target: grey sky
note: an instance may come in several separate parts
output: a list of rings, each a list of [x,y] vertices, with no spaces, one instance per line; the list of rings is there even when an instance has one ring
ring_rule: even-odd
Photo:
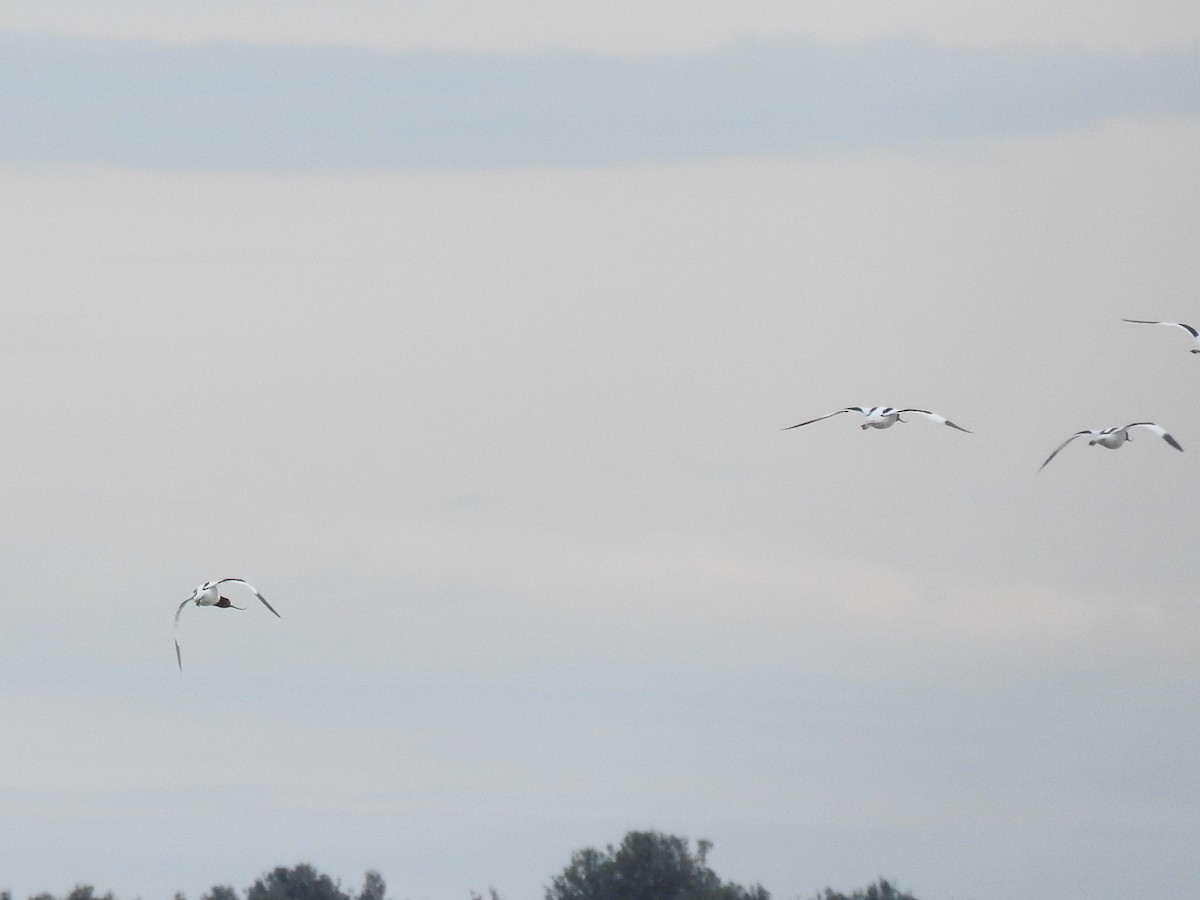
[[[1150,47],[1124,47],[1119,6],[1107,33],[1083,20],[1091,50],[940,45],[870,33],[849,47],[797,38],[794,23],[721,30],[727,6],[706,3],[711,32],[760,41],[667,59],[667,31],[639,61],[591,56],[534,28],[536,53],[519,57],[502,28],[486,47],[429,26],[422,55],[368,56],[343,49],[240,46],[222,91],[213,73],[230,46],[140,47],[117,83],[103,43],[48,33],[7,39],[88,63],[108,111],[149,71],[201,73],[216,123],[265,106],[241,90],[241,73],[288,59],[290,86],[321,81],[311,61],[381,61],[455,75],[462,103],[506,74],[578,63],[614,85],[681,71],[714,74],[721,60],[753,60],[713,107],[678,92],[722,127],[695,159],[695,123],[644,129],[633,145],[603,132],[606,111],[582,105],[604,154],[584,154],[583,128],[555,167],[532,135],[506,136],[516,167],[484,153],[422,169],[366,160],[337,133],[301,141],[292,117],[288,157],[253,130],[188,158],[154,115],[137,117],[140,138],[79,113],[81,93],[44,66],[43,101],[0,173],[5,270],[0,392],[6,423],[0,530],[7,602],[0,606],[0,804],[5,886],[19,896],[87,880],[126,898],[249,883],[268,866],[308,861],[350,883],[378,867],[399,897],[457,900],[493,884],[504,898],[533,897],[573,850],[649,826],[716,842],[710,860],[724,878],[762,881],[778,899],[890,877],[926,900],[1190,896],[1200,867],[1195,552],[1200,372],[1183,336],[1119,319],[1195,317],[1200,140],[1193,81],[1165,88],[1161,72],[1195,66],[1184,27]],[[750,80],[796,64],[796,47],[814,48],[861,93],[921,61],[923,74],[905,107],[951,111],[853,138],[835,129],[789,146],[763,124],[730,119]],[[197,582],[227,575],[249,578],[282,614],[185,609],[181,677],[170,640],[173,609]],[[790,433],[782,426],[855,403],[927,406],[977,432],[969,436],[922,421],[865,434],[844,416]],[[1073,430],[1148,419],[1163,423],[1187,450],[1142,437],[1117,453],[1073,444],[1041,474],[1036,467]],[[113,20],[117,38],[161,37],[161,22],[147,12]],[[73,5],[10,4],[0,21],[17,29]],[[241,27],[221,4],[203,37],[233,40]],[[1030,81],[1055,86],[1048,112],[1026,115]],[[270,34],[274,6],[246,3],[244,20]],[[912,5],[914,17],[956,27],[950,11]],[[972,120],[954,98],[994,97]],[[306,116],[330,116],[336,101],[297,103]],[[165,79],[145,110],[173,110]],[[972,72],[948,95],[936,72]]]
[[[1116,48],[1137,52],[1153,47],[1186,45],[1200,37],[1200,10],[1189,0],[1109,0],[1102,7],[1080,0],[979,0],[968,5],[955,0],[856,0],[852,2],[773,0],[664,0],[652,4],[631,0],[595,4],[587,0],[507,0],[491,3],[468,0],[395,3],[388,0],[352,0],[335,6],[320,0],[213,0],[200,6],[187,0],[124,0],[119,14],[103,6],[71,0],[6,0],[0,7],[0,23],[13,30],[188,43],[233,39],[257,43],[336,44],[386,50],[431,50],[526,52],[555,48],[627,55],[686,52],[710,49],[740,38],[814,37],[837,43],[919,34],[947,44],[982,47],[1003,43],[1082,46],[1104,50]]]
[[[747,41],[693,54],[634,58],[563,52],[512,55],[420,52],[390,53],[348,48],[213,44],[188,46],[9,35],[0,46],[0,112],[6,123],[3,157],[8,160],[215,169],[295,169],[398,166],[579,165],[781,154],[952,138],[989,139],[1077,127],[1116,117],[1193,113],[1200,102],[1200,53],[1195,46],[1133,54],[1077,48],[1014,46],[959,49],[912,37],[838,46],[813,40]]]

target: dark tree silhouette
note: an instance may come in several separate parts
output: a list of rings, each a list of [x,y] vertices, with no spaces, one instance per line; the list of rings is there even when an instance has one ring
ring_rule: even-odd
[[[713,843],[700,839],[693,853],[686,839],[651,831],[630,831],[617,848],[610,845],[603,851],[589,848],[573,852],[570,863],[545,889],[545,900],[770,900],[770,895],[760,884],[749,887],[722,881],[706,863]],[[290,867],[277,867],[263,875],[243,893],[245,900],[387,900],[387,886],[382,876],[375,870],[366,871],[362,886],[356,895],[342,889],[340,884],[306,863]],[[911,894],[900,890],[885,879],[847,895],[827,887],[808,900],[918,900]],[[78,884],[60,900],[114,900],[111,892],[99,895],[91,884]],[[244,900],[234,887],[215,885],[200,900]],[[59,900],[52,894],[41,892],[28,900]],[[10,890],[0,890],[0,900],[14,900]],[[471,890],[469,900],[486,900],[481,894]],[[500,900],[496,891],[489,888],[487,900]],[[178,891],[172,900],[187,900]]]
[[[559,875],[554,877],[545,894],[546,900],[769,900],[770,894],[759,885],[749,888],[721,881],[705,862],[711,843],[703,840],[696,853],[691,852],[686,839],[654,832],[633,831],[627,834],[618,848],[609,846],[604,853],[591,848],[575,852],[569,866]]]
[[[245,893],[245,900],[385,900],[386,884],[379,872],[369,871],[365,874],[363,886],[356,898],[340,888],[340,884],[308,864],[301,864],[291,868],[277,867],[256,881]],[[229,888],[215,888],[206,900],[237,900],[237,895]],[[216,891],[228,891],[228,894],[217,894]]]
[[[62,900],[115,900],[111,892],[101,895],[96,895],[94,886],[87,884],[77,884]],[[30,900],[57,900],[51,894],[43,892],[31,897]],[[8,890],[0,893],[0,900],[11,900],[11,894]]]
[[[83,884],[75,886],[70,893],[66,896],[65,900],[114,900],[112,893],[108,892],[102,896],[97,896],[94,889],[91,885]]]
[[[848,895],[834,891],[830,888],[826,888],[823,893],[818,893],[812,900],[918,900],[911,894],[900,891],[885,879],[880,879],[877,883]]]
[[[277,867],[255,882],[246,892],[246,900],[353,900],[329,876],[306,864],[300,864],[293,868]]]
[[[358,895],[358,900],[386,900],[386,884],[383,878],[377,871],[371,870],[365,873],[363,885]]]

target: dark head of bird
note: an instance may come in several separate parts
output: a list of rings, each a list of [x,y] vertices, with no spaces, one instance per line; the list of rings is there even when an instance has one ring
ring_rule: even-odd
[[[229,599],[222,596],[215,605],[219,608],[224,608],[245,609],[243,608],[234,606]]]

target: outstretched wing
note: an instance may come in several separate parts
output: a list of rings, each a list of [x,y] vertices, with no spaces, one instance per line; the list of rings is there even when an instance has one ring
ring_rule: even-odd
[[[1200,340],[1200,332],[1195,328],[1185,323],[1166,321],[1138,320],[1124,319],[1122,320],[1130,323],[1159,325],[1182,328],[1186,331],[1195,339]]]
[[[193,597],[190,597],[183,601],[178,608],[174,618],[174,622],[176,629],[177,629],[180,616],[184,608],[192,601]]]
[[[860,407],[849,407],[827,415],[796,424],[796,425],[786,427],[781,430],[789,430],[809,424],[827,419],[840,414],[848,412],[859,412],[865,414],[867,409]]]
[[[1057,447],[1042,464],[1038,471],[1040,471],[1064,448],[1072,441],[1076,438],[1083,435],[1095,433],[1090,430],[1084,430],[1074,434]]]
[[[223,578],[216,582],[216,584],[227,583],[238,583],[242,584],[246,587],[262,602],[265,607],[278,617],[282,616],[272,607],[259,591],[243,579],[237,578]]]
[[[178,608],[174,618],[175,635],[175,647],[177,656],[177,660],[180,671],[182,670],[181,653],[180,647],[177,638],[178,622],[183,609],[192,601],[194,595],[182,602]]]
[[[974,433],[950,421],[944,417],[927,410],[915,409],[909,409],[903,409],[896,411],[900,414],[907,413],[914,413],[923,415],[937,422],[967,433]]]
[[[1168,433],[1160,426],[1155,423],[1149,422],[1138,422],[1125,426],[1125,430],[1135,427],[1144,427],[1149,429],[1164,439],[1164,441],[1181,452],[1183,449],[1173,436]]]

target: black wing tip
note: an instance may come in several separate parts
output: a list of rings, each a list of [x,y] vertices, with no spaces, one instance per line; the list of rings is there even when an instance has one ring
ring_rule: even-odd
[[[959,425],[929,410],[913,408],[897,409],[897,414],[916,412],[916,413],[941,419],[943,424],[947,426],[970,434],[974,434],[974,432]]]
[[[1194,337],[1200,339],[1200,330],[1187,323],[1164,320],[1135,320],[1126,318],[1121,320],[1125,322],[1141,324],[1170,325],[1176,326],[1182,328]],[[1191,352],[1200,352],[1200,350],[1194,350]]]
[[[861,411],[859,408],[853,407],[840,410],[836,412],[799,423],[786,427],[780,430],[789,430],[800,427],[827,419],[843,413],[854,411]]]
[[[829,415],[824,417],[820,417],[816,419],[810,420],[786,427],[780,430],[789,430],[817,422],[830,417]]]

